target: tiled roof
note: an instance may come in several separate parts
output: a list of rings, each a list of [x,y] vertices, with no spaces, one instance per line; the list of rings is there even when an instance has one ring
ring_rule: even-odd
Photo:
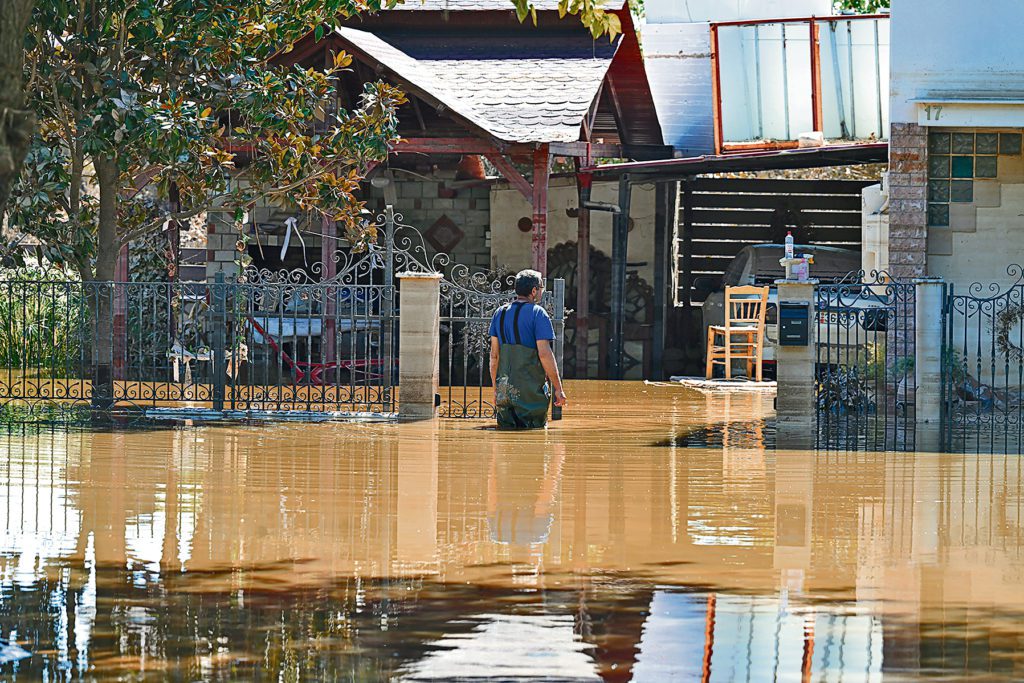
[[[405,0],[403,4],[395,6],[394,10],[453,11],[509,10],[514,10],[513,0]],[[533,0],[533,5],[539,11],[558,10],[559,0]]]
[[[455,113],[499,139],[509,142],[570,142],[579,140],[581,125],[609,68],[615,47],[606,40],[594,42],[572,38],[554,41],[540,36],[525,40],[520,36],[506,42],[499,36],[439,38],[402,35],[377,35],[364,31],[342,27],[336,31],[357,52],[361,52],[397,74],[399,79],[426,92]]]

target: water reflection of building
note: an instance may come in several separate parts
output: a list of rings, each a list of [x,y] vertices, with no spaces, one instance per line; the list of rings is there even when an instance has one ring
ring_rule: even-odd
[[[486,650],[505,633],[547,633],[552,661],[612,681],[675,676],[710,680],[821,677],[843,670],[864,678],[925,667],[966,672],[979,661],[996,671],[1020,672],[1013,651],[1024,635],[1019,625],[998,615],[1022,609],[1021,578],[1016,568],[1022,547],[1022,463],[1013,456],[758,453],[746,438],[707,449],[639,446],[627,452],[603,446],[601,433],[566,444],[549,435],[531,436],[530,449],[488,448],[421,425],[371,426],[342,445],[311,427],[282,428],[269,434],[242,426],[131,434],[127,433],[0,435],[0,583],[0,608],[25,617],[42,602],[60,606],[38,626],[56,646],[55,662],[84,665],[115,650],[134,657],[167,658],[183,626],[158,606],[172,597],[202,621],[238,620],[230,639],[266,626],[257,606],[269,596],[285,602],[290,625],[275,641],[283,653],[307,621],[337,637],[402,649],[396,662],[408,671],[444,671],[460,662],[430,653],[452,647],[470,655]],[[513,649],[509,666],[526,665]]]

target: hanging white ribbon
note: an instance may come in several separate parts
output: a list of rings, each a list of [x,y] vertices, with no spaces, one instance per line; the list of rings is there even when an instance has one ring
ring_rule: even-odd
[[[283,243],[280,256],[281,261],[284,261],[290,245],[291,236],[293,232],[299,240],[302,247],[302,253],[304,265],[308,268],[307,252],[305,243],[300,231],[297,227],[297,219],[294,217],[290,217],[285,220],[285,224],[287,229]]]
[[[285,224],[287,229],[285,235],[280,254],[280,258],[283,262],[289,249],[292,232],[297,222],[296,217],[290,217],[285,220]]]

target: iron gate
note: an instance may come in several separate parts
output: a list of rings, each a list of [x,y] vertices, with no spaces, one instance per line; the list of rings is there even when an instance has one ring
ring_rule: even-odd
[[[973,283],[965,294],[956,294],[954,285],[948,285],[945,300],[942,356],[943,450],[1002,453],[1024,453],[1024,411],[1022,407],[1022,389],[1024,379],[1024,268],[1012,264],[1007,270],[1011,283],[1007,285]]]
[[[914,365],[914,327],[916,311],[916,292],[914,283],[893,281],[886,273],[858,273],[837,283],[820,285],[815,293],[816,357],[816,402],[818,447],[831,450],[912,450],[915,444],[914,407],[916,384]]]

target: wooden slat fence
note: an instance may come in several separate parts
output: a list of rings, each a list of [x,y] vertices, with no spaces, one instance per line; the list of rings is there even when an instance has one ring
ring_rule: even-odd
[[[682,304],[688,300],[698,306],[704,296],[692,288],[693,279],[702,276],[721,276],[735,255],[745,246],[766,243],[782,244],[787,231],[792,231],[798,244],[819,244],[840,247],[859,251],[861,244],[861,190],[875,181],[851,180],[793,180],[718,178],[697,178],[679,183],[680,198],[676,247],[676,302]]]

